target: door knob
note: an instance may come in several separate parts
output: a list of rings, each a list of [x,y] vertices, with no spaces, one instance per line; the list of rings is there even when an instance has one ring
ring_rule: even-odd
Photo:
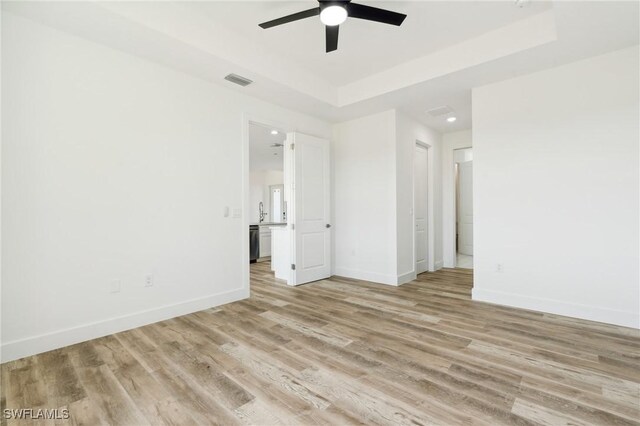
[[[326,228],[330,228],[332,226],[330,224],[326,224]]]

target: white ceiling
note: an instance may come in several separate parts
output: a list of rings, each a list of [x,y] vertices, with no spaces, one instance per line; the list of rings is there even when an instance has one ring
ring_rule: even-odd
[[[313,0],[293,2],[274,1],[144,2],[2,2],[3,9],[97,42],[283,106],[336,122],[395,107],[441,132],[471,128],[471,89],[479,86],[638,44],[640,3],[636,1],[584,1],[530,2],[520,9],[513,1],[452,1],[446,2],[412,1],[359,2],[407,13],[408,17],[401,28],[351,19],[341,26],[339,51],[325,54],[323,29],[317,17],[267,30],[260,29],[257,23],[316,6]],[[424,111],[443,105],[450,105],[459,119],[450,125],[443,117],[431,118]],[[232,72],[251,78],[255,83],[243,89],[224,81],[222,77]]]
[[[324,26],[318,18],[310,18],[266,30],[259,27],[259,23],[311,8],[318,4],[314,1],[279,1],[275,2],[241,1],[191,2],[186,6],[207,17],[216,26],[223,26],[265,47],[298,63],[333,85],[343,85],[418,57],[423,56],[515,21],[541,12],[551,7],[551,2],[537,2],[525,8],[519,8],[506,1],[467,2],[443,1],[432,2],[380,1],[363,0],[359,3],[368,4],[406,14],[406,18],[401,27],[369,22],[358,19],[349,19],[340,26],[339,50],[326,54]]]
[[[249,144],[250,148],[249,152],[250,166],[251,171],[279,170],[282,171],[284,163],[283,154],[283,147],[277,147],[271,146],[277,143],[284,144],[287,135],[281,130],[256,123],[250,123],[249,128]],[[278,134],[274,135],[270,134],[272,130],[277,130]]]

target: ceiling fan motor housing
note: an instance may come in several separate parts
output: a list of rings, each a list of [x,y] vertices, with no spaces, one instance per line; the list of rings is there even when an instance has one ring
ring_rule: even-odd
[[[345,8],[347,8],[345,6],[352,0],[317,0],[320,4],[320,10],[324,10],[326,7],[333,6],[339,6]]]

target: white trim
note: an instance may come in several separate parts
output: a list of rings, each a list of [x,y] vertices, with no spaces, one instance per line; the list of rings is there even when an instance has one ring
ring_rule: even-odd
[[[443,266],[449,268],[455,268],[456,264],[455,228],[456,220],[456,207],[454,161],[454,151],[458,149],[472,148],[472,141],[468,142],[460,142],[456,141],[452,143],[443,143],[443,148],[442,159],[443,163],[442,176],[442,206],[443,246]],[[462,130],[459,132],[470,131],[472,130]]]
[[[404,274],[400,274],[397,278],[396,285],[401,285],[412,281],[416,279],[417,275],[415,269]]]
[[[195,312],[247,298],[249,297],[249,288],[242,288],[173,304],[125,315],[44,334],[7,342],[2,345],[2,362],[6,362],[105,336]]]
[[[439,260],[437,261],[436,261],[434,266],[434,270],[436,270],[436,271],[443,268],[444,263],[443,260]]]
[[[242,222],[242,231],[241,256],[243,268],[242,269],[242,287],[248,290],[250,289],[250,269],[249,236],[249,232],[250,216],[249,212],[250,200],[250,175],[249,146],[249,125],[251,121],[251,117],[247,114],[243,112],[242,119],[242,185],[242,211],[243,215]]]
[[[287,132],[284,145],[283,158],[283,172],[284,198],[287,205],[287,238],[288,243],[287,258],[286,263],[296,264],[295,257],[295,213],[296,215],[295,204],[294,180],[295,172],[295,149],[290,148],[293,146],[295,148],[295,139],[294,132]],[[287,267],[286,276],[278,277],[284,279],[289,286],[293,286],[296,278],[295,271]]]
[[[472,300],[477,301],[550,313],[565,316],[635,328],[640,328],[640,315],[636,312],[632,312],[608,309],[594,306],[571,303],[550,299],[522,295],[491,290],[485,290],[474,288],[472,291]]]
[[[398,286],[415,280],[417,277],[415,269],[397,276],[373,273],[347,268],[337,268],[337,269],[334,275],[340,277],[355,279],[372,283],[385,285]]]
[[[374,273],[348,268],[340,267],[336,267],[335,274],[336,276],[360,280],[375,283],[396,286],[398,285],[398,276]]]

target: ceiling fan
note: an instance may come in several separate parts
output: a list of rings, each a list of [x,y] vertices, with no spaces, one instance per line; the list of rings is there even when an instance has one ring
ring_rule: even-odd
[[[319,7],[314,8],[289,15],[259,24],[261,28],[266,29],[303,19],[319,15],[321,22],[326,26],[326,53],[337,50],[338,42],[339,25],[345,21],[348,17],[361,19],[393,25],[400,26],[407,15],[387,10],[359,4],[351,3],[351,0],[318,0]]]

